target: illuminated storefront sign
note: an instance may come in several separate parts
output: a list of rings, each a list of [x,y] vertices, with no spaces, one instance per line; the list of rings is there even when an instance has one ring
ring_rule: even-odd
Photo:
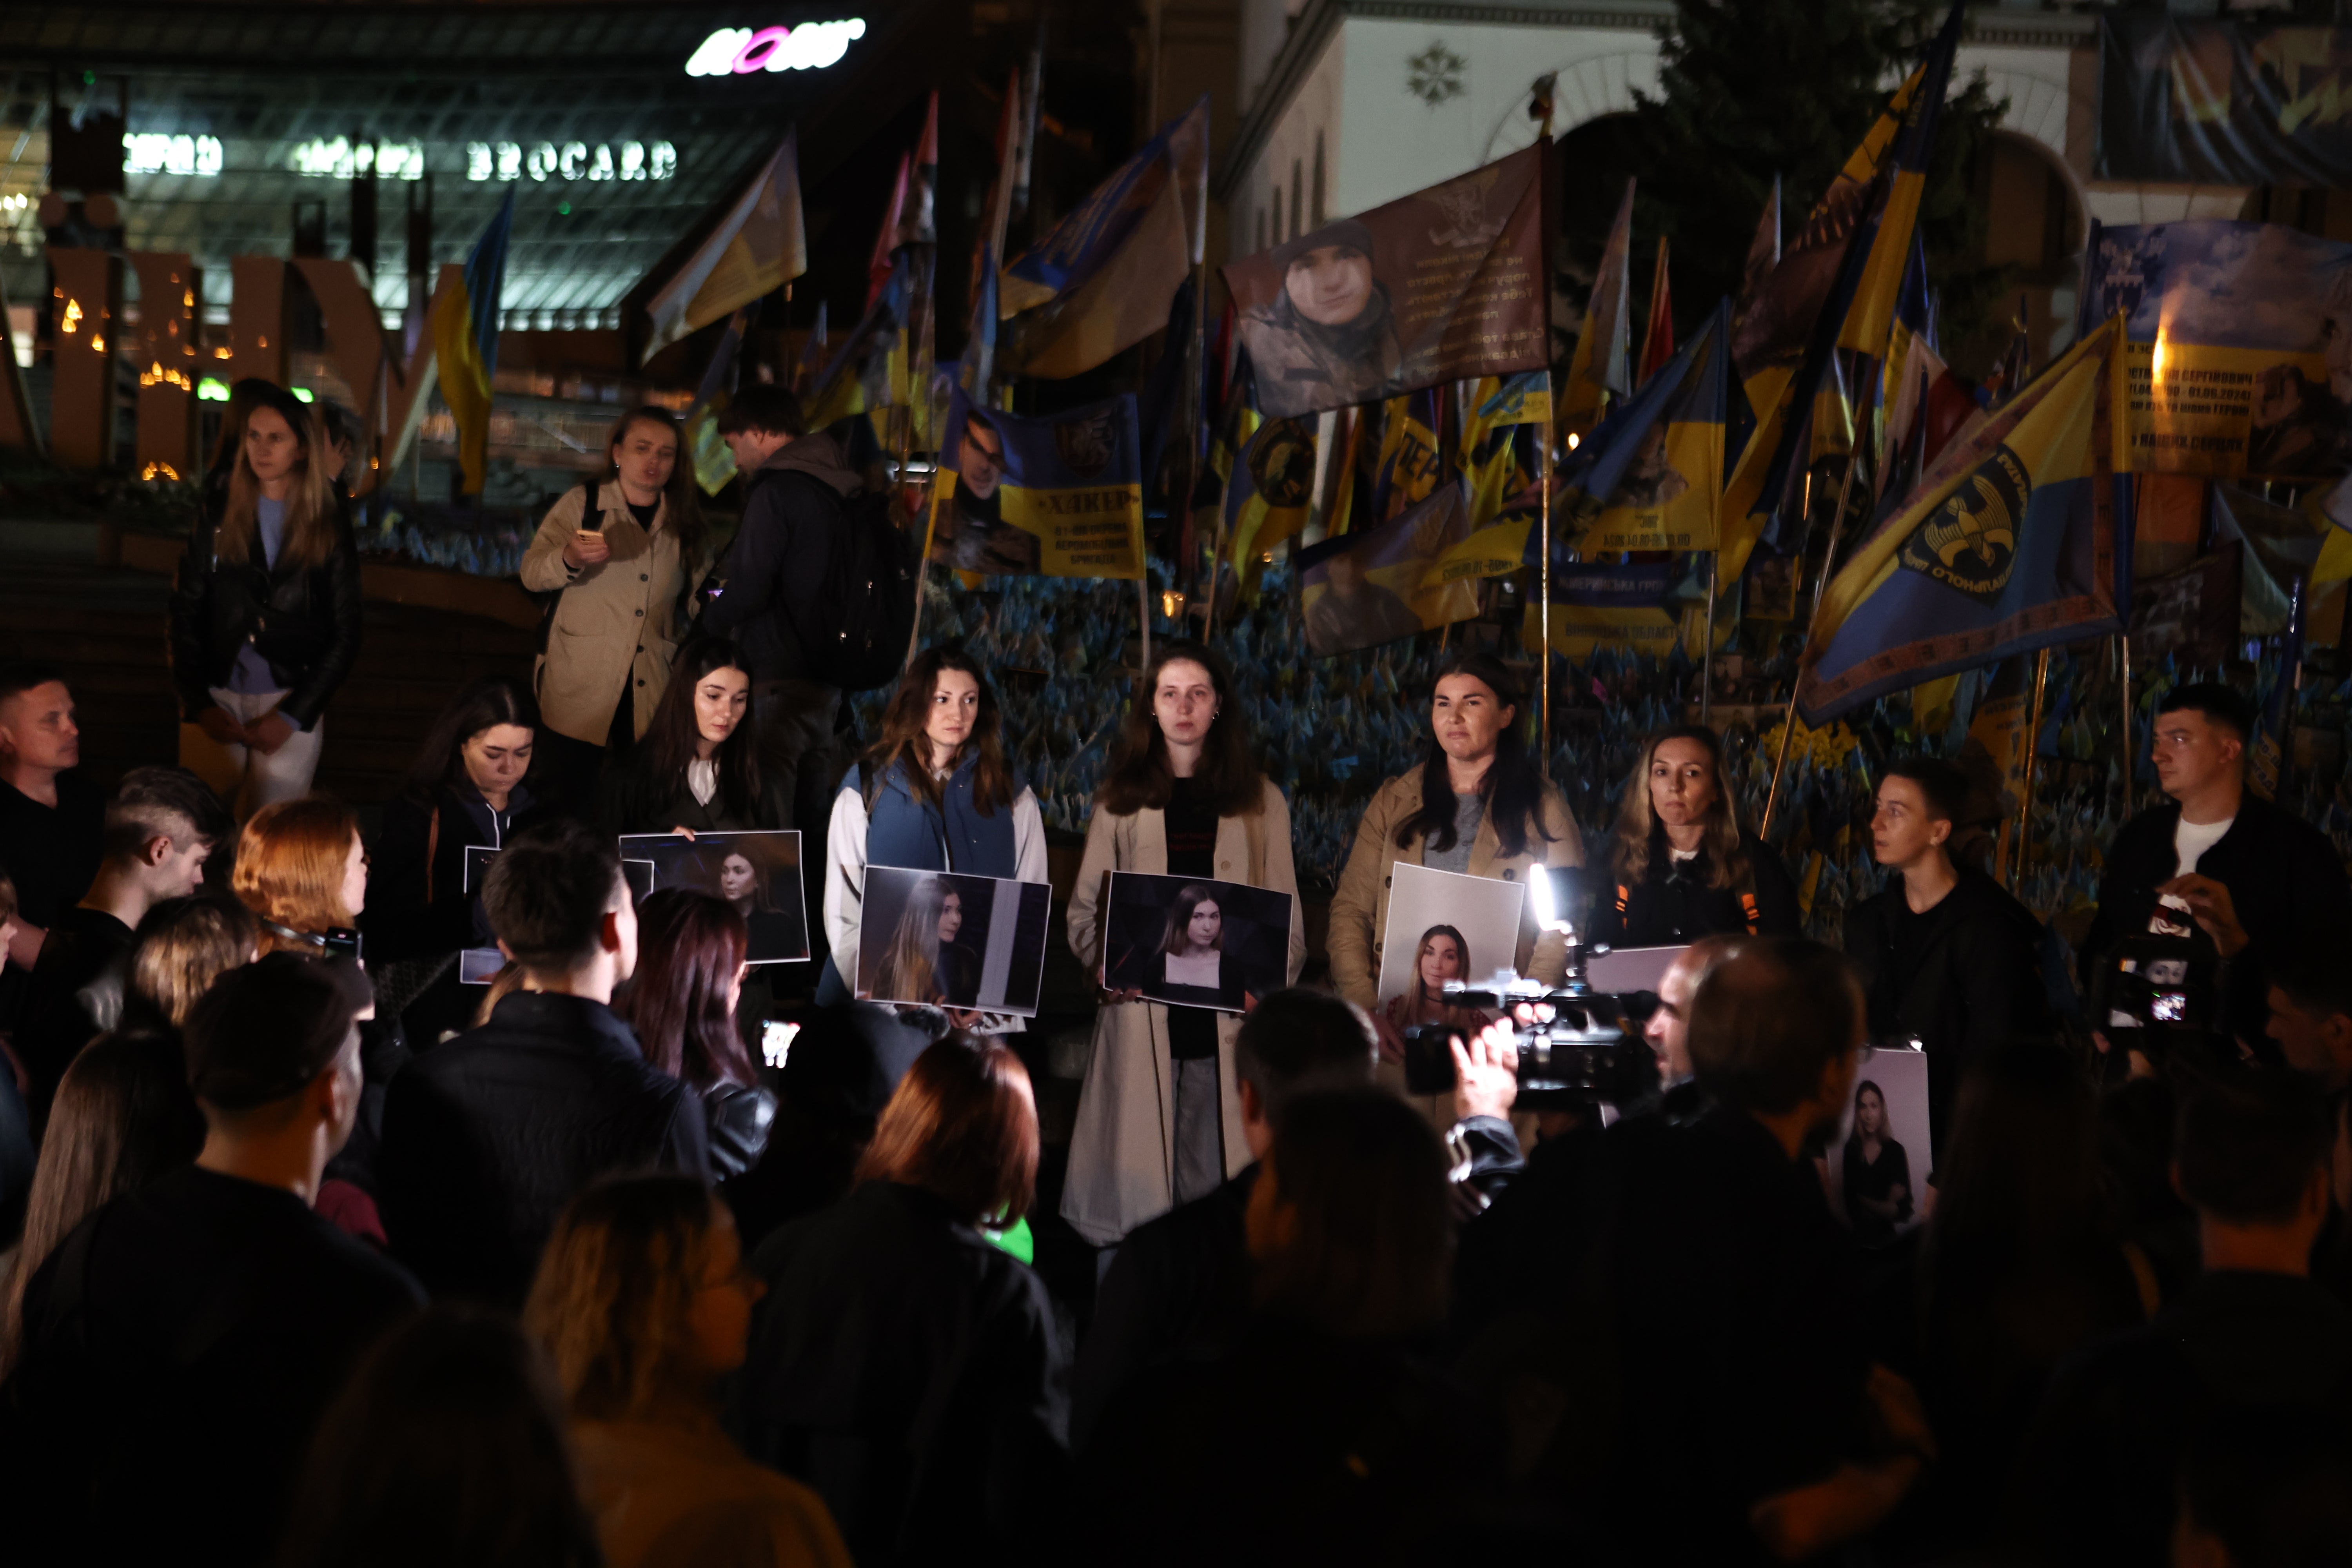
[[[547,141],[529,146],[510,142],[467,143],[467,178],[472,182],[530,180],[645,181],[671,179],[677,172],[677,155],[675,146],[665,140],[647,143],[634,142],[590,144],[575,141],[560,145]]]
[[[208,135],[136,133],[122,136],[124,157],[122,171],[127,174],[218,177],[224,169],[224,149],[221,140]]]
[[[866,24],[860,18],[838,21],[804,23],[792,28],[780,26],[758,29],[744,27],[720,28],[709,36],[688,61],[684,69],[690,76],[715,77],[827,68],[842,59],[850,42],[864,37]]]
[[[378,179],[420,180],[425,176],[425,156],[421,142],[362,142],[355,144],[340,136],[331,140],[316,139],[294,146],[290,157],[291,167],[305,176],[346,178],[373,172]]]

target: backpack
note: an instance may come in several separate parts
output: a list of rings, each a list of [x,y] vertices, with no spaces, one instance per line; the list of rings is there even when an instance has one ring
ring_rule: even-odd
[[[898,527],[891,519],[887,491],[866,490],[845,500],[815,476],[786,472],[770,482],[792,479],[821,489],[840,510],[842,519],[828,553],[825,578],[811,605],[810,625],[794,626],[813,679],[851,693],[889,685],[904,667],[914,634],[922,550],[915,531]]]

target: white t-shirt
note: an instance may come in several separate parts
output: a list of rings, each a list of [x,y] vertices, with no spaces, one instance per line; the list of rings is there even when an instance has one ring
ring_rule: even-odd
[[[2191,824],[2184,818],[2177,821],[2175,840],[2178,867],[2176,875],[2185,875],[2195,871],[2203,854],[2211,848],[2230,830],[2235,816],[2209,824]]]

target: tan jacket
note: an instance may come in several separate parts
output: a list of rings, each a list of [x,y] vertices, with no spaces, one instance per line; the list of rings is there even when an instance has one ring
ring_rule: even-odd
[[[1165,1005],[1138,1002],[1100,1006],[1076,1117],[1061,1213],[1094,1246],[1114,1245],[1131,1230],[1173,1207],[1174,1178],[1173,1079]],[[1089,973],[1098,975],[1104,954],[1102,922],[1110,870],[1167,874],[1164,813],[1152,808],[1120,816],[1097,808],[1089,822],[1084,856],[1066,914],[1071,950]],[[1304,923],[1298,908],[1286,805],[1277,786],[1267,781],[1258,815],[1221,818],[1214,850],[1215,879],[1286,892],[1294,896],[1286,981],[1295,981],[1305,959]],[[1251,1162],[1242,1126],[1234,1056],[1241,1015],[1220,1013],[1218,1061],[1224,1163],[1229,1178]]]
[[[1398,826],[1422,808],[1422,774],[1416,770],[1387,780],[1368,805],[1332,901],[1327,946],[1333,984],[1342,997],[1370,1011],[1375,1010],[1393,868],[1396,863],[1424,864],[1422,840],[1402,848],[1395,842]],[[1525,854],[1504,858],[1491,816],[1481,819],[1468,866],[1470,876],[1519,881],[1534,865],[1580,866],[1584,863],[1581,836],[1559,789],[1547,784],[1541,806],[1545,830],[1553,836],[1549,844],[1531,840]],[[1515,966],[1518,972],[1549,983],[1563,973],[1564,941],[1551,934],[1538,942],[1532,910],[1525,911]]]
[[[642,737],[668,681],[670,668],[686,628],[676,624],[676,608],[685,588],[708,570],[709,555],[683,564],[665,500],[649,535],[629,511],[618,482],[605,482],[597,489],[603,531],[613,546],[610,560],[574,573],[562,558],[583,514],[582,490],[569,490],[549,511],[523,558],[520,577],[530,592],[562,591],[534,678],[544,724],[560,734],[602,746],[626,682],[635,681],[635,732]]]

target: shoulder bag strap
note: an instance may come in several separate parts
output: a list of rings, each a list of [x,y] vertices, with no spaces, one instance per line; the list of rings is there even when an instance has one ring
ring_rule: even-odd
[[[429,908],[434,902],[434,879],[439,834],[440,816],[436,801],[430,816],[428,826],[428,844],[425,879],[425,902]]]

